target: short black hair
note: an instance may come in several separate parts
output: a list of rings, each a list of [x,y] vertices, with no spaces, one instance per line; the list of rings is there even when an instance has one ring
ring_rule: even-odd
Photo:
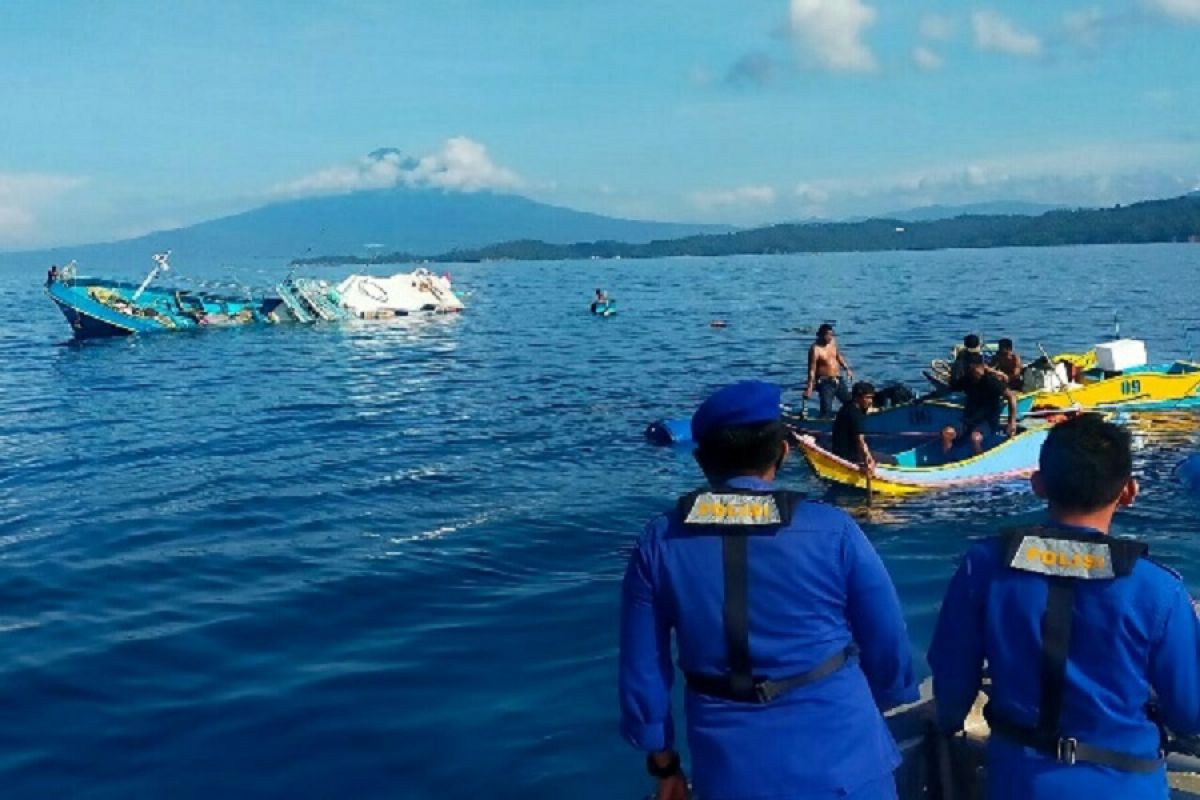
[[[782,422],[777,419],[768,422],[718,428],[705,436],[699,441],[696,456],[705,473],[715,477],[728,477],[751,474],[761,474],[778,463],[783,454],[783,443],[786,431]]]
[[[963,340],[964,346],[969,349],[976,349],[980,347],[980,337],[975,334],[967,334]]]
[[[828,323],[823,323],[818,327],[816,335],[819,337],[823,336],[826,333],[831,333],[835,331],[832,325]]]
[[[1105,420],[1100,415],[1088,413],[1058,424],[1053,428],[1042,446],[1039,459],[1039,469],[1046,498],[1052,505],[1069,511],[1090,512],[1101,509],[1115,501],[1132,474],[1131,437],[1126,430]]]
[[[874,385],[869,382],[861,381],[854,384],[852,388],[852,396],[856,398],[868,395],[875,395],[876,393]]]
[[[1009,338],[1002,338],[998,340],[998,348],[1001,350],[1013,350],[1013,341]]]

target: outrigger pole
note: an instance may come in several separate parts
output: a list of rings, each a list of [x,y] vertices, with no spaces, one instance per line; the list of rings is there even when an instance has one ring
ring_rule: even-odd
[[[145,278],[132,296],[131,302],[136,302],[155,277],[161,272],[165,272],[169,270],[169,266],[168,259],[171,251],[170,250],[152,255],[155,266]]]

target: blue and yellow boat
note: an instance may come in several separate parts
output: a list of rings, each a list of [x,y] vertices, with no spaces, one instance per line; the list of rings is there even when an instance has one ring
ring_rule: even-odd
[[[1012,438],[996,436],[988,442],[989,446],[976,456],[969,453],[969,444],[957,445],[948,453],[943,453],[941,441],[935,441],[895,454],[895,464],[878,464],[869,480],[858,465],[837,456],[818,445],[812,436],[797,436],[796,441],[803,455],[817,476],[824,480],[885,495],[907,495],[937,490],[971,486],[1026,477],[1036,470],[1040,449],[1052,426],[1046,422],[1019,427]]]

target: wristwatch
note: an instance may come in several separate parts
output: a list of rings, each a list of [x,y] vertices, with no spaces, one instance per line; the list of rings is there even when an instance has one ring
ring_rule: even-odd
[[[646,762],[647,771],[650,776],[660,780],[669,778],[677,775],[682,772],[679,754],[676,752],[672,752],[668,763],[664,766],[659,766],[652,753],[647,755]]]

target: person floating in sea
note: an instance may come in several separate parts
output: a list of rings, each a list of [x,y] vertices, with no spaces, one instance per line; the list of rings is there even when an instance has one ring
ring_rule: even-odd
[[[809,347],[807,382],[802,396],[807,403],[815,388],[819,399],[819,416],[826,417],[833,413],[833,402],[835,398],[845,405],[851,398],[847,387],[848,381],[853,379],[852,369],[838,348],[833,327],[830,323],[823,323],[818,328],[815,342]]]
[[[601,288],[596,288],[593,301],[590,306],[592,313],[596,313],[605,309],[610,303],[609,297],[606,291]]]
[[[858,382],[853,385],[850,402],[843,404],[836,417],[832,429],[832,452],[841,458],[859,464],[864,473],[869,474],[874,470],[875,460],[866,441],[864,429],[865,418],[873,403],[875,395],[874,385],[867,382]]]
[[[942,432],[943,451],[948,452],[955,443],[969,437],[976,454],[982,452],[984,441],[1001,431],[1000,421],[1004,405],[1008,407],[1008,419],[1003,430],[1010,438],[1016,433],[1017,411],[1016,396],[1005,384],[1002,378],[983,363],[982,357],[976,354],[967,370],[964,380],[960,387],[965,396],[960,428],[946,427]]]
[[[1010,389],[1018,390],[1022,389],[1022,372],[1023,366],[1021,358],[1014,350],[1013,341],[1008,338],[1000,338],[998,342],[998,349],[989,366],[1002,375]]]
[[[1166,800],[1168,793],[1158,720],[1178,735],[1200,734],[1200,623],[1179,573],[1150,559],[1145,544],[1108,536],[1115,512],[1137,498],[1129,433],[1095,415],[1086,414],[1055,426],[1044,443],[1031,486],[1048,504],[1048,522],[1017,528],[972,546],[947,588],[928,655],[940,728],[948,734],[959,730],[978,693],[985,663],[992,681],[984,714],[989,724],[987,795],[992,800],[1058,800],[1077,797]],[[1147,709],[1153,698],[1161,720],[1153,719]]]
[[[696,796],[726,800],[761,798],[824,800],[894,800],[897,791],[892,773],[901,759],[880,711],[917,698],[905,624],[894,585],[871,544],[848,513],[776,488],[774,478],[790,452],[780,412],[781,389],[773,385],[749,380],[719,389],[698,408],[691,421],[696,460],[712,487],[683,496],[672,510],[649,521],[632,551],[622,585],[619,669],[621,731],[626,740],[647,754],[647,770],[658,779],[657,800],[684,800],[688,787],[674,743],[672,633],[686,685],[686,725]]]

